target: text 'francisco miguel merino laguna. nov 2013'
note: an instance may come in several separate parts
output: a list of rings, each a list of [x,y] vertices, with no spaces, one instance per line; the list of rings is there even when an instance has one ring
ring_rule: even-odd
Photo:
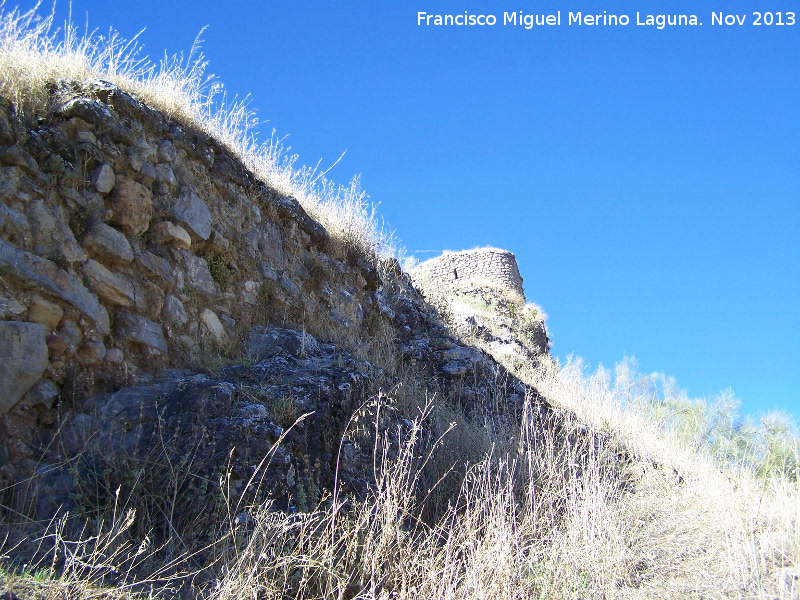
[[[472,14],[467,11],[456,14],[433,14],[420,11],[417,15],[417,26],[493,26],[498,25],[523,27],[528,30],[538,26],[559,26],[563,24],[570,26],[626,26],[630,25],[647,26],[663,29],[669,26],[702,26],[703,22],[695,14],[647,14],[636,12],[635,17],[624,14],[608,14],[606,10],[601,14],[591,14],[580,12],[567,12],[562,16],[562,11],[550,14],[526,14],[522,12],[504,12],[501,20],[495,14]],[[712,12],[710,16],[711,26],[741,26],[745,25],[764,26],[795,26],[796,17],[794,12],[758,12],[739,14]]]

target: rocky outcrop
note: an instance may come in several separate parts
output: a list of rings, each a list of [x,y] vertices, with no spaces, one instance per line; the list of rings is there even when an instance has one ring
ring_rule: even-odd
[[[545,316],[537,306],[526,301],[515,256],[510,252],[493,248],[480,248],[461,252],[449,252],[418,265],[411,274],[414,284],[434,306],[446,315],[452,330],[467,343],[475,343],[504,364],[535,364],[550,348],[544,322]]]
[[[232,500],[239,501],[252,477],[258,478],[260,490],[278,502],[278,507],[307,510],[318,502],[320,492],[332,485],[339,443],[350,415],[378,389],[371,383],[377,374],[375,367],[301,332],[279,328],[262,329],[251,337],[251,347],[269,338],[269,354],[247,366],[229,366],[216,375],[171,371],[164,378],[93,397],[67,419],[57,438],[58,453],[47,455],[38,469],[41,490],[37,507],[42,515],[52,514],[58,505],[77,511],[94,501],[80,487],[98,479],[112,477],[105,485],[125,484],[123,464],[179,465],[186,486],[181,491],[186,511],[207,511],[218,492],[220,477],[227,478]],[[365,456],[338,464],[343,476],[358,489],[366,486],[370,474],[363,469],[372,463]],[[65,455],[78,463],[79,477],[75,478],[63,464]]]
[[[350,427],[354,414],[370,421],[379,418],[381,430],[408,430],[411,424],[399,410],[382,399],[381,388],[391,386],[395,377],[381,369],[307,333],[278,327],[253,327],[247,342],[248,365],[231,365],[214,374],[172,370],[160,379],[92,397],[63,419],[56,436],[38,460],[33,478],[37,485],[36,504],[39,516],[53,515],[58,506],[77,514],[98,503],[97,490],[131,485],[130,476],[157,478],[162,468],[182,483],[178,508],[184,516],[197,513],[210,527],[214,520],[206,518],[223,484],[230,503],[273,501],[276,508],[307,511],[315,506],[324,490],[331,490],[336,476],[343,485],[342,493],[362,497],[373,481],[374,427]],[[453,378],[470,374],[474,380],[483,380],[484,391],[493,395],[505,391],[512,406],[526,390],[511,378],[498,384],[496,365],[478,350],[462,348],[437,349],[419,338],[413,345],[418,360]],[[464,386],[464,395],[476,400],[477,391]],[[443,432],[430,431],[434,439]]]

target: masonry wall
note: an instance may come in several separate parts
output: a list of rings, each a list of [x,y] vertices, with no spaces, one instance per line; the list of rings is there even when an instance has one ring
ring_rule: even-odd
[[[424,287],[435,287],[441,292],[462,290],[480,282],[487,282],[502,288],[512,290],[524,297],[523,281],[518,269],[516,258],[511,252],[493,248],[482,248],[458,252],[447,252],[440,256],[418,265],[412,272],[412,279]]]
[[[306,213],[295,198],[284,197],[259,180],[213,138],[185,129],[106,81],[91,80],[69,88],[75,97],[38,121],[27,123],[9,100],[0,98],[0,391],[0,441],[4,415],[42,405],[45,412],[55,406],[63,391],[82,396],[140,381],[168,367],[181,368],[232,347],[255,325],[275,324],[316,328],[308,332],[337,340],[357,337],[373,291],[379,284],[377,271],[369,264],[346,264],[332,253],[327,231]],[[6,459],[0,446],[0,467]]]

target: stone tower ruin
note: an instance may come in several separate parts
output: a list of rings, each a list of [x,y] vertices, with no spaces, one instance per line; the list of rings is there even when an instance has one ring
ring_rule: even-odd
[[[463,292],[480,285],[489,285],[519,294],[524,301],[523,282],[515,257],[511,252],[495,248],[480,248],[458,252],[448,252],[420,264],[411,272],[412,280],[420,287],[427,290],[434,290],[440,294]]]

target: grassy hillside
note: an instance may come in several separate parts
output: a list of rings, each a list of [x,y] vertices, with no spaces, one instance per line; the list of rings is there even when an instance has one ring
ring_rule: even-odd
[[[520,405],[520,422],[510,429],[490,420],[477,424],[408,366],[380,357],[395,381],[349,424],[373,434],[375,485],[363,499],[340,498],[336,488],[321,494],[317,505],[291,515],[267,505],[243,506],[231,501],[224,476],[218,483],[220,520],[203,546],[184,550],[179,542],[189,524],[168,510],[176,507],[174,473],[163,465],[155,484],[143,474],[130,489],[119,489],[107,499],[104,516],[87,523],[83,532],[69,532],[63,514],[38,524],[5,505],[0,514],[0,598],[121,598],[125,597],[284,598],[797,598],[800,557],[800,485],[796,431],[788,420],[774,415],[754,424],[739,418],[729,397],[692,401],[664,377],[638,375],[631,361],[587,375],[579,362],[509,362],[508,368],[533,388]],[[53,89],[59,79],[106,78],[178,121],[212,134],[268,184],[297,197],[309,213],[324,224],[341,256],[354,248],[376,261],[397,251],[394,239],[383,230],[357,179],[344,187],[331,182],[316,168],[299,167],[274,136],[262,144],[253,136],[254,119],[243,103],[225,104],[222,87],[204,77],[206,62],[198,50],[155,64],[139,55],[135,40],[83,38],[72,27],[57,37],[50,19],[12,10],[0,18],[0,92],[30,121],[52,110]],[[149,505],[167,508],[170,536],[158,540],[140,525],[151,520],[132,506],[134,493],[167,500]],[[404,410],[408,428],[383,430],[379,425],[382,410]],[[537,311],[508,302],[504,309],[509,320]],[[392,354],[391,341],[370,350],[378,354]],[[442,435],[421,442],[432,429]],[[272,460],[280,439],[263,461]]]

